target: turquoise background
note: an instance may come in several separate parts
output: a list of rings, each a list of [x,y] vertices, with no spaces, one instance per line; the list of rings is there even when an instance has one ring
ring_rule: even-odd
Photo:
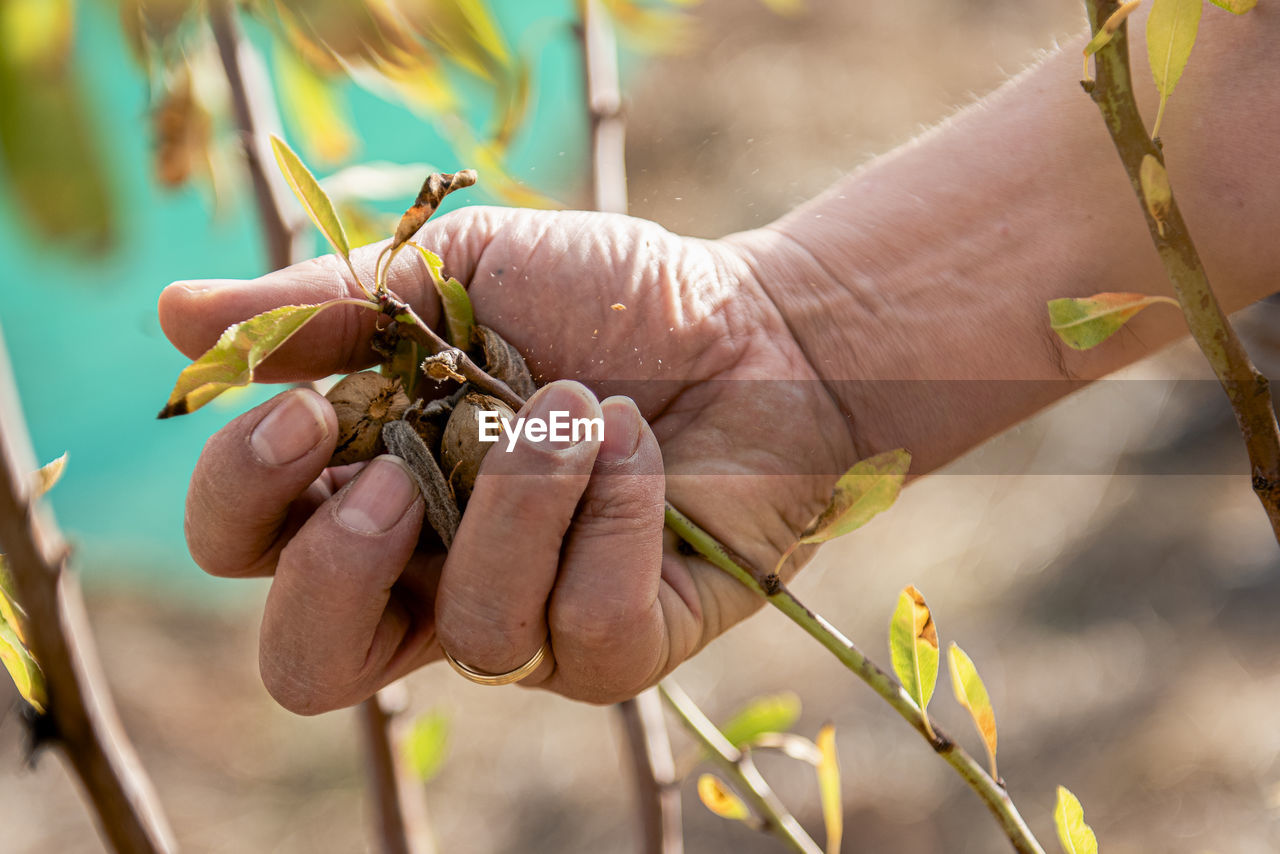
[[[101,3],[78,3],[76,66],[93,106],[120,211],[117,245],[105,258],[86,258],[44,243],[24,226],[22,214],[0,182],[0,321],[37,453],[42,463],[68,451],[70,465],[51,498],[60,523],[76,546],[76,563],[90,582],[127,579],[208,593],[211,587],[188,557],[182,535],[183,502],[189,476],[204,440],[235,414],[269,397],[277,389],[266,387],[234,393],[192,415],[160,422],[155,417],[186,360],[169,345],[156,322],[155,301],[163,286],[177,279],[254,276],[264,271],[265,259],[251,194],[246,187],[234,206],[215,219],[207,193],[194,186],[168,192],[153,181],[145,78],[128,53],[115,17]],[[534,61],[534,100],[531,117],[509,152],[508,169],[511,175],[561,199],[578,199],[586,147],[576,39],[570,29],[571,2],[491,2],[512,45]],[[464,166],[422,118],[349,84],[345,91],[362,145],[358,161],[427,162],[447,171]],[[250,20],[246,31],[269,58],[269,38]],[[453,203],[494,203],[480,191],[453,196]]]

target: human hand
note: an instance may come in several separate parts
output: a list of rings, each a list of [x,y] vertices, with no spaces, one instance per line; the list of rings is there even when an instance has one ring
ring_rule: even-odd
[[[729,546],[758,566],[769,567],[829,498],[831,482],[854,458],[843,418],[740,253],[727,243],[681,238],[645,221],[615,215],[469,208],[430,222],[418,236],[468,288],[478,317],[520,349],[539,383],[566,377],[539,390],[518,415],[560,410],[605,420],[604,436],[564,447],[521,439],[512,451],[488,453],[451,551],[421,533],[423,505],[411,480],[395,458],[326,470],[337,436],[333,410],[319,394],[295,388],[234,420],[210,439],[193,474],[187,506],[187,537],[194,558],[207,572],[222,576],[274,576],[262,626],[260,661],[264,683],[282,705],[304,715],[349,705],[440,656],[440,645],[475,669],[497,673],[517,668],[549,639],[552,656],[524,681],[588,702],[612,703],[645,689],[761,603],[754,595],[698,558],[680,554],[663,524],[664,493]],[[356,287],[342,262],[329,255],[252,281],[179,282],[165,290],[158,309],[165,333],[187,356],[199,356],[230,323],[279,305],[355,295]],[[373,365],[374,312],[342,306],[320,316],[262,365],[256,379],[272,382],[309,380]],[[422,262],[403,252],[390,273],[389,286],[433,325],[440,310]],[[352,255],[364,278],[378,246]]]

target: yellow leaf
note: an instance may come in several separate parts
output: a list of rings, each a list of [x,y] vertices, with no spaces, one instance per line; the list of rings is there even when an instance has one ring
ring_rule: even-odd
[[[731,791],[716,777],[710,774],[703,774],[698,778],[697,789],[699,797],[706,808],[716,815],[729,820],[745,821],[750,818],[750,813],[744,802]]]
[[[1158,159],[1150,154],[1145,154],[1141,164],[1139,174],[1145,207],[1157,225],[1159,234],[1164,237],[1164,228],[1172,203],[1172,192],[1167,172]]]
[[[9,624],[19,641],[25,643],[23,624],[26,614],[16,603],[13,591],[13,585],[9,573],[8,564],[5,555],[0,554],[0,624]]]
[[[1086,350],[1096,346],[1109,338],[1137,313],[1150,305],[1162,302],[1178,306],[1177,301],[1168,297],[1129,293],[1099,293],[1087,298],[1065,298],[1048,301],[1048,305],[1051,327],[1066,344],[1075,350]]]
[[[15,204],[16,220],[63,251],[73,249],[99,254],[110,247],[116,235],[117,198],[113,193],[101,143],[105,135],[96,125],[92,102],[77,71],[73,54],[75,7],[71,0],[4,0],[0,5],[0,183]]]
[[[422,715],[414,720],[402,744],[403,754],[417,781],[427,783],[437,775],[447,755],[449,734],[449,721],[444,712],[437,710]]]
[[[351,304],[353,300],[342,299],[311,305],[291,305],[278,307],[227,328],[214,346],[181,372],[167,403],[158,417],[163,419],[192,412],[209,402],[228,389],[250,384],[257,366],[322,311],[334,305]]]
[[[8,671],[22,697],[38,712],[44,713],[47,703],[47,696],[42,672],[22,641],[17,635],[12,626],[5,622],[0,622],[0,660]]]
[[[33,491],[36,497],[43,496],[59,481],[64,472],[67,460],[67,454],[63,453],[62,455],[43,466],[33,474]]]
[[[805,0],[761,0],[772,12],[781,16],[788,17],[798,16],[806,10]]]
[[[330,199],[312,174],[288,145],[277,136],[271,134],[271,144],[280,170],[306,212],[334,249],[350,266],[350,246],[341,222]]]
[[[1210,0],[1217,6],[1237,15],[1242,15],[1252,10],[1257,4],[1257,0]]]
[[[799,545],[822,543],[849,533],[861,527],[894,503],[899,494],[911,461],[911,454],[903,449],[896,449],[859,461],[841,477],[834,488],[831,500],[823,511],[781,555],[773,572],[779,575],[784,564]]]
[[[1141,4],[1141,0],[1129,0],[1116,9],[1106,20],[1084,49],[1083,53],[1086,58],[1094,54],[1113,39],[1120,26],[1135,9]]]
[[[859,461],[842,476],[835,486],[831,502],[819,517],[801,534],[800,541],[804,543],[820,543],[852,532],[889,507],[897,498],[911,462],[911,454],[903,449],[896,449]]]
[[[1082,806],[1076,797],[1064,787],[1059,786],[1057,792],[1057,802],[1054,812],[1054,819],[1060,842],[1066,854],[1097,854],[1098,848],[1096,837],[1092,829],[1084,821]]]
[[[843,825],[843,807],[841,793],[840,773],[833,725],[829,723],[821,728],[815,741],[822,757],[817,769],[817,775],[826,832],[826,854],[837,854],[840,849]]]
[[[455,347],[465,350],[471,346],[473,329],[475,321],[473,308],[467,291],[460,281],[453,277],[446,279],[442,275],[443,263],[439,256],[413,241],[409,243],[421,254],[440,298],[450,342]]]
[[[1146,34],[1150,66],[1156,86],[1161,98],[1152,133],[1153,138],[1158,136],[1167,102],[1184,70],[1196,38],[1202,11],[1202,0],[1154,0],[1147,23]]]
[[[970,657],[953,641],[949,646],[949,667],[954,693],[959,703],[968,710],[985,745],[990,761],[992,778],[999,780],[996,762],[997,740],[997,731],[994,711],[987,691]]]
[[[902,591],[890,624],[890,649],[893,668],[905,690],[921,710],[926,730],[932,738],[933,733],[927,717],[927,707],[936,686],[939,661],[939,644],[936,629],[929,609],[921,593],[912,585]]]
[[[336,92],[334,82],[327,80],[299,59],[296,53],[282,42],[277,41],[275,53],[276,76],[282,103],[288,117],[299,131],[308,154],[317,161],[328,164],[335,164],[348,158],[356,148],[357,140],[350,128],[345,104]]]

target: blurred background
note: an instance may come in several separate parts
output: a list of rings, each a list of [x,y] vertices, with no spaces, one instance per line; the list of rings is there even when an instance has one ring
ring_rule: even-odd
[[[29,152],[1,103],[0,321],[40,459],[71,456],[52,501],[85,579],[93,629],[122,714],[187,852],[365,851],[369,826],[355,721],[348,712],[301,720],[276,707],[258,681],[255,637],[265,585],[205,578],[182,545],[182,498],[197,453],[210,432],[275,389],[237,392],[189,417],[158,423],[154,418],[184,362],[160,334],[153,306],[162,286],[179,278],[255,276],[269,265],[251,192],[238,171],[232,129],[213,123],[195,137],[167,134],[160,106],[203,110],[227,95],[168,70],[185,64],[198,81],[217,57],[186,42],[141,55],[125,21],[136,2],[79,2],[65,34],[44,0],[0,0],[0,103],[37,92],[36,111],[75,104],[83,119],[79,143]],[[1280,554],[1246,480],[1247,465],[1229,411],[1193,347],[1179,346],[1049,411],[907,490],[896,508],[853,538],[825,547],[795,588],[875,658],[887,663],[886,626],[900,588],[913,582],[929,597],[943,642],[960,641],[983,672],[1000,723],[1001,771],[1029,824],[1051,849],[1054,788],[1063,783],[1079,796],[1106,853],[1250,854],[1280,850],[1280,632]],[[688,27],[651,15],[623,30],[631,210],[679,232],[712,237],[765,223],[994,87],[1085,26],[1076,0],[907,0],[892,4],[707,0],[688,10]],[[244,21],[245,34],[270,72],[286,135],[322,176],[351,163],[428,164],[446,171],[480,164],[485,190],[452,195],[448,203],[585,203],[586,131],[572,2],[490,2],[510,64],[445,57],[450,91],[418,91],[318,77],[304,46],[267,14]],[[408,680],[413,708],[449,719],[448,757],[426,791],[440,850],[479,852],[628,850],[634,838],[632,795],[613,713],[534,692],[485,690],[435,667]],[[883,704],[781,616],[764,612],[721,638],[675,676],[716,721],[758,694],[791,689],[802,698],[801,734],[834,720],[845,778],[846,852],[988,852],[1008,847],[981,803]],[[25,769],[12,685],[0,679],[0,852],[102,852],[92,821],[56,754]],[[686,847],[693,852],[779,851],[775,842],[707,814],[686,785]],[[761,767],[812,834],[821,835],[816,789],[807,766],[765,756]],[[50,157],[82,211],[71,224],[13,166],[18,154]],[[375,227],[407,204],[424,170],[380,169],[383,198],[351,198]],[[1265,302],[1238,318],[1264,373],[1280,373],[1275,307]],[[36,38],[70,38],[68,71],[21,64]],[[933,711],[976,756],[982,747],[942,684]],[[498,128],[501,146],[464,128]]]

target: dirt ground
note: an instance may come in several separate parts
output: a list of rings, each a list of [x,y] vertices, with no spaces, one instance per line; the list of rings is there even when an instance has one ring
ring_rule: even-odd
[[[913,582],[928,595],[944,642],[958,640],[981,667],[1000,723],[1000,773],[1047,850],[1057,850],[1050,815],[1058,783],[1079,795],[1106,854],[1260,854],[1280,849],[1280,631],[1280,559],[1246,478],[1215,473],[1247,470],[1229,413],[1192,350],[1184,345],[1068,401],[906,491],[899,506],[855,537],[825,548],[795,589],[876,658],[887,662],[886,627],[899,588]],[[633,209],[678,231],[711,236],[763,223],[990,88],[1083,24],[1078,4],[1067,0],[914,0],[884,5],[811,0],[806,16],[783,20],[744,0],[716,0],[703,6],[703,47],[653,64],[636,82],[630,110]],[[344,712],[300,720],[274,706],[256,672],[256,628],[263,586],[240,583],[231,603],[179,602],[128,587],[91,591],[91,616],[124,718],[188,852],[346,852],[367,849],[366,814],[353,716]],[[426,792],[440,849],[449,852],[633,851],[633,816],[613,713],[529,691],[484,689],[435,667],[408,681],[415,709],[445,708],[453,719],[452,753]],[[735,629],[677,672],[677,678],[715,719],[759,693],[793,688],[805,701],[798,731],[811,736],[825,720],[835,722],[845,778],[846,852],[989,852],[1008,848],[978,799],[872,694],[779,615],[764,613]],[[46,754],[34,771],[19,771],[21,728],[11,714],[0,721],[0,852],[99,852],[103,848],[58,759]],[[709,815],[685,785],[686,850],[743,854],[781,850],[773,841]],[[762,769],[813,834],[822,833],[812,773],[794,762],[764,757]],[[1263,303],[1242,321],[1271,376],[1280,372],[1280,356],[1269,338],[1280,309]],[[982,747],[942,684],[934,713],[977,755]],[[1089,460],[1091,474],[1060,475],[1063,460]]]

